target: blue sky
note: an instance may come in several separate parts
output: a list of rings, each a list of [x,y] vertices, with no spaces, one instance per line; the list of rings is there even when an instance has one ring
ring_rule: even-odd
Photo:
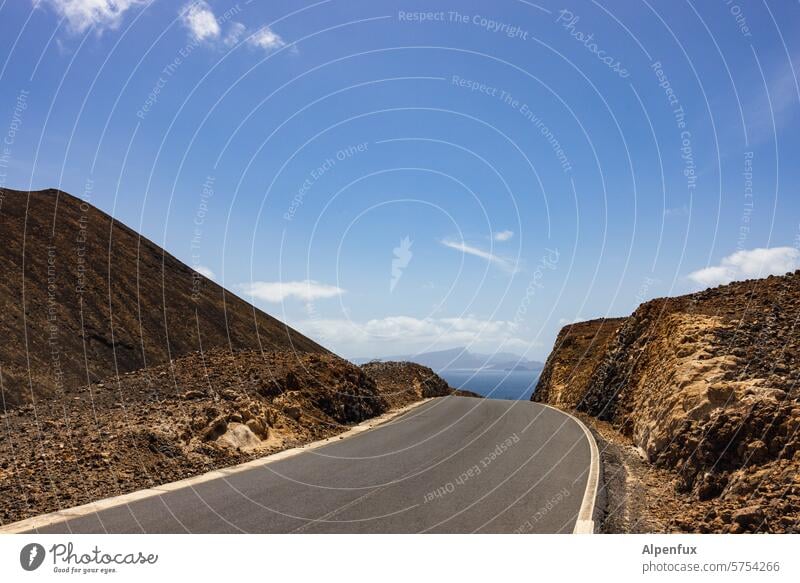
[[[482,2],[291,1],[178,3],[164,0],[7,0],[0,4],[0,123],[5,148],[0,154],[0,186],[24,189],[56,187],[85,198],[265,310],[303,330],[345,357],[378,356],[467,345],[478,351],[509,351],[544,359],[563,323],[630,313],[641,301],[800,267],[799,126],[800,93],[794,69],[800,62],[800,6],[795,2]]]

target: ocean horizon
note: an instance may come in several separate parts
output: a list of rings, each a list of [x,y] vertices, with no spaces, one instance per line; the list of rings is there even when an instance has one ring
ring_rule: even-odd
[[[454,388],[472,391],[487,398],[517,400],[529,400],[533,393],[540,374],[539,370],[511,371],[504,370],[466,369],[444,369],[436,372]]]

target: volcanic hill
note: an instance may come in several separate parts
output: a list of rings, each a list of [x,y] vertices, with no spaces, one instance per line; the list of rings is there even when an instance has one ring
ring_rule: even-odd
[[[237,349],[288,350],[300,353],[326,353],[324,348],[204,277],[150,241],[98,209],[60,190],[25,192],[6,189],[0,192],[0,228],[4,239],[0,251],[0,374],[6,408],[61,393],[75,385],[84,385],[116,374],[165,363],[190,352],[215,348]]]

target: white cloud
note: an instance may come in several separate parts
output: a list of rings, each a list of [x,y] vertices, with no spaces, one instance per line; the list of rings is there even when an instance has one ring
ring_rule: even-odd
[[[516,271],[516,266],[513,262],[509,260],[478,248],[467,244],[462,241],[453,241],[445,239],[441,241],[441,244],[449,248],[484,259],[489,262],[494,264],[507,271],[512,273]]]
[[[305,280],[303,281],[269,282],[258,281],[237,286],[239,290],[253,298],[269,302],[279,303],[289,298],[294,298],[306,301],[335,297],[345,293],[343,289],[336,286],[320,283],[313,280]]]
[[[66,19],[67,24],[70,31],[79,34],[93,27],[100,33],[107,28],[113,29],[119,26],[125,12],[135,6],[144,4],[146,0],[32,0],[35,7],[45,4],[49,6],[62,18]]]
[[[206,266],[202,265],[196,265],[193,269],[198,273],[210,279],[215,279],[216,276],[213,270]]]
[[[515,336],[518,327],[513,321],[485,320],[469,316],[453,318],[417,318],[405,316],[391,316],[359,323],[346,319],[317,319],[295,322],[294,326],[303,333],[322,342],[333,341],[339,345],[348,347],[349,352],[361,351],[374,354],[386,348],[395,353],[402,352],[404,347],[424,347],[429,350],[460,345],[482,345],[495,350],[499,347],[529,349],[533,344]]]
[[[247,42],[252,46],[260,48],[269,51],[276,50],[285,46],[286,44],[282,38],[268,27],[263,27],[248,38]]]
[[[505,230],[494,233],[493,239],[501,242],[510,240],[514,236],[514,232],[510,230]]]
[[[246,26],[240,22],[230,20],[230,14],[226,13],[222,18],[217,18],[208,2],[204,0],[195,0],[185,5],[181,11],[181,20],[194,40],[231,47],[237,45],[244,36],[249,32]],[[271,51],[287,46],[285,42],[276,32],[265,26],[252,33],[245,42],[249,47]]]
[[[216,17],[208,3],[203,0],[199,0],[185,5],[181,13],[181,20],[190,32],[194,40],[201,41],[215,39],[219,37],[221,33],[221,29]]]
[[[760,248],[739,251],[722,259],[721,264],[716,266],[710,266],[690,273],[688,277],[693,281],[707,287],[729,283],[733,281],[764,277],[771,275],[781,275],[800,268],[800,250],[793,247],[776,247],[774,248]]]

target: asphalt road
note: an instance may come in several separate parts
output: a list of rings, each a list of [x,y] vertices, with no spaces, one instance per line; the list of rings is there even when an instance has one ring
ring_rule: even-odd
[[[387,423],[350,438],[253,469],[38,529],[42,533],[233,533],[373,533],[572,532],[586,488],[591,458],[590,444],[581,427],[573,419],[556,410],[532,402],[450,397],[432,400]]]

